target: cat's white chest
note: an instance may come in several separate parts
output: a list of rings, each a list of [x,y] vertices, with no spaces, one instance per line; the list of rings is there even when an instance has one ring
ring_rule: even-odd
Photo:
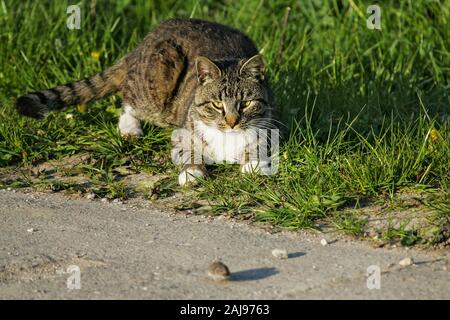
[[[206,142],[207,156],[211,157],[214,162],[239,163],[242,159],[243,155],[248,144],[251,143],[251,139],[246,135],[245,131],[236,131],[230,130],[226,132],[205,124],[199,121],[194,124],[196,125],[195,132]]]

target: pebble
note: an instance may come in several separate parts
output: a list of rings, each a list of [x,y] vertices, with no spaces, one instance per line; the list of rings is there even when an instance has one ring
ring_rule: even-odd
[[[32,233],[36,231],[37,230],[33,228],[29,228],[28,230],[27,228],[27,232]]]
[[[287,250],[283,249],[275,249],[273,250],[272,251],[272,255],[277,258],[280,259],[288,259],[288,255]]]
[[[108,199],[106,198],[102,198],[101,201],[103,203],[107,203],[108,201]]]
[[[229,269],[226,265],[219,261],[215,261],[209,265],[207,273],[209,277],[213,279],[215,281],[221,281],[228,280],[230,275],[230,273]]]
[[[412,258],[411,257],[407,257],[403,259],[399,262],[400,267],[401,266],[402,267],[406,267],[414,264],[414,262]]]
[[[367,236],[374,239],[378,239],[378,232],[376,230],[372,229],[370,229],[370,230],[366,232],[366,236]]]
[[[114,204],[118,204],[119,205],[124,203],[118,198],[115,199],[111,202]]]
[[[328,243],[326,239],[321,239],[320,243],[321,243],[322,246],[324,246],[328,245]]]
[[[87,199],[91,200],[95,199],[96,196],[95,193],[88,193],[86,196]]]

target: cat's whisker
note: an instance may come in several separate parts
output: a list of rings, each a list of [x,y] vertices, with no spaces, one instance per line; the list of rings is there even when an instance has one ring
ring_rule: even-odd
[[[265,125],[276,128],[277,126],[275,121],[263,120],[253,120],[249,122],[249,124],[257,126],[260,125]],[[282,123],[279,124],[283,125]]]
[[[275,127],[275,128],[279,126],[286,128],[287,128],[287,126],[281,122],[273,119],[271,120],[256,120],[256,118],[253,122],[253,119],[251,123],[255,125],[263,124],[267,124],[271,126],[271,127]]]
[[[273,118],[269,118],[266,117],[262,118],[257,118],[253,120],[267,120],[272,122],[276,122],[280,124],[284,124],[282,122],[277,119]]]

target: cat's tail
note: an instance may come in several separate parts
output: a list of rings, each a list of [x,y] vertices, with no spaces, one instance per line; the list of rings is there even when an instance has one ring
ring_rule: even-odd
[[[16,108],[20,114],[38,119],[43,118],[46,113],[53,110],[60,110],[67,106],[86,103],[101,98],[118,91],[126,76],[126,65],[123,59],[110,68],[103,72],[82,80],[55,87],[55,88],[32,92],[20,97],[16,101]]]

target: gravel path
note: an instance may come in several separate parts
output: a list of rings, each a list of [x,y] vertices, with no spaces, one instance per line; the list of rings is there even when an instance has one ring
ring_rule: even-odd
[[[155,208],[147,201],[140,199],[131,200],[125,204],[107,203],[85,199],[72,199],[59,194],[35,194],[0,190],[0,298],[71,299],[84,298],[93,299],[128,298],[139,299],[320,299],[417,299],[450,298],[449,251],[427,251],[401,248],[373,248],[367,243],[333,238],[333,234],[322,235],[310,232],[284,232],[272,234],[256,227],[224,219],[182,214]],[[230,281],[216,282],[206,276],[207,267],[215,258],[221,258],[231,271]],[[367,289],[367,269],[371,265],[374,271],[380,270],[380,289]],[[272,249],[288,250],[288,259],[280,259],[272,255]],[[402,267],[398,262],[411,256],[415,264]],[[375,274],[368,281],[374,287],[378,284]],[[79,267],[81,288],[77,289],[77,269]],[[320,242],[324,237],[329,243]]]

